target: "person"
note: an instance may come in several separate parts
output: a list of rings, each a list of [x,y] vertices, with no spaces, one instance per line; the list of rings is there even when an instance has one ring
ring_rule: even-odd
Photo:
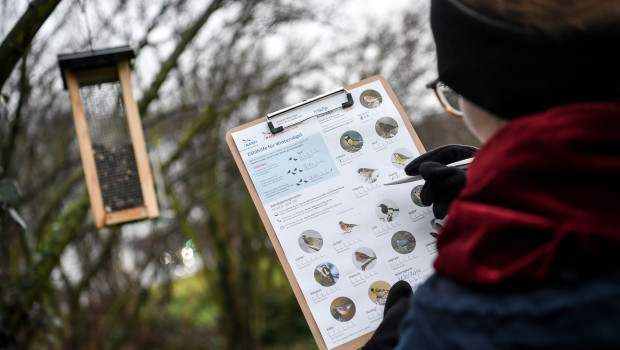
[[[383,321],[363,349],[620,349],[620,226],[617,218],[620,208],[620,45],[620,1],[598,0],[431,0],[431,26],[436,45],[439,79],[431,85],[448,111],[462,116],[469,129],[482,141],[481,149],[449,144],[415,158],[405,169],[408,175],[420,174],[426,181],[420,196],[424,204],[433,204],[434,215],[447,218],[438,236],[435,273],[412,294],[408,283],[396,282],[387,299]],[[444,164],[475,156],[466,172]]]

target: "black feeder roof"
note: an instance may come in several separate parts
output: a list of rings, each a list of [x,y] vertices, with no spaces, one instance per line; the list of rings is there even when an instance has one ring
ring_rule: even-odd
[[[66,54],[57,55],[63,81],[64,88],[67,89],[64,72],[67,69],[74,71],[93,69],[113,65],[120,61],[129,60],[135,57],[135,54],[133,50],[130,46],[120,46],[122,47],[109,48],[105,49],[88,51]]]

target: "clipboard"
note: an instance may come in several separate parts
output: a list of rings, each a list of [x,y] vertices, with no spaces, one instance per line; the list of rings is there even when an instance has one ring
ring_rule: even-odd
[[[325,330],[320,329],[310,307],[300,283],[296,277],[293,268],[277,235],[274,223],[268,214],[264,202],[261,198],[265,193],[259,194],[233,135],[234,134],[262,124],[267,124],[271,134],[276,135],[288,129],[295,129],[288,133],[289,135],[303,129],[306,123],[310,123],[310,119],[315,119],[328,116],[335,111],[339,110],[346,115],[347,109],[363,102],[362,95],[352,96],[351,91],[370,85],[379,83],[388,96],[380,96],[381,99],[388,99],[394,106],[404,127],[400,127],[401,137],[410,138],[418,154],[425,153],[424,147],[387,81],[383,76],[374,76],[283,109],[248,123],[229,130],[225,136],[229,147],[271,241],[312,333],[319,348],[325,350],[329,349],[344,350],[361,348],[370,338],[375,331],[365,332],[351,336],[344,342],[336,346],[329,347],[324,337]],[[304,109],[311,110],[311,115],[296,112]],[[332,99],[327,107],[317,102],[324,101]],[[372,106],[368,105],[369,114],[373,111]],[[387,134],[386,143],[392,134]],[[263,132],[265,138],[272,137]],[[321,108],[314,108],[318,104]],[[254,141],[247,140],[248,144]]]

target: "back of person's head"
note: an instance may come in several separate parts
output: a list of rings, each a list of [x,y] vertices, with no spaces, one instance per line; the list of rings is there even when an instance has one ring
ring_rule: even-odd
[[[559,105],[585,101],[603,101],[620,97],[620,45],[620,0],[432,0],[431,23],[437,48],[439,79],[468,100],[501,118],[510,119],[538,112]]]

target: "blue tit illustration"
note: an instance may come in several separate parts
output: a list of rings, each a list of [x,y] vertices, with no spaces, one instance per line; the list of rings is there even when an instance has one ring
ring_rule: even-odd
[[[405,164],[412,157],[409,157],[401,153],[395,152],[393,155],[395,161],[401,164]]]

